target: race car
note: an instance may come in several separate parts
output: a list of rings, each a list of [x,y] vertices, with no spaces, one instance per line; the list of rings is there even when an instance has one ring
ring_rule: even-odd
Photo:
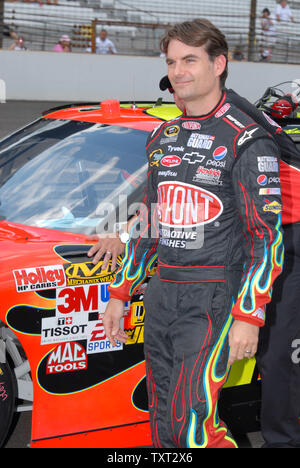
[[[127,305],[123,325],[128,337],[127,343],[112,347],[105,335],[102,319],[109,296],[107,288],[114,275],[110,267],[102,269],[103,259],[96,266],[87,254],[92,244],[89,236],[96,233],[111,232],[135,214],[143,197],[147,168],[145,145],[148,135],[163,121],[173,119],[182,112],[172,103],[121,103],[115,99],[100,102],[65,106],[47,111],[39,119],[0,141],[0,445],[4,445],[15,411],[32,411],[31,447],[143,447],[152,445],[150,432],[143,346],[144,316],[143,296],[149,277]],[[259,429],[260,381],[254,358],[233,364],[221,396],[219,413],[233,432],[245,433]],[[299,119],[287,125],[289,133],[300,133]]]

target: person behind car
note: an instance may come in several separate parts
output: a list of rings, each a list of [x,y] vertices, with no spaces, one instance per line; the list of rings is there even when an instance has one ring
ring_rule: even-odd
[[[103,319],[106,335],[114,346],[117,340],[126,343],[127,335],[119,328],[124,309],[123,301],[128,300],[147,275],[158,255],[158,269],[147,288],[144,300],[146,315],[144,340],[152,435],[155,447],[237,447],[224,425],[218,419],[216,411],[219,391],[226,378],[229,367],[235,360],[253,356],[257,347],[259,327],[264,325],[264,306],[270,299],[270,286],[281,271],[282,255],[282,235],[280,225],[280,195],[271,195],[262,205],[257,180],[260,174],[254,154],[269,154],[276,162],[278,149],[263,129],[231,104],[231,116],[239,126],[220,118],[227,107],[226,96],[222,90],[227,74],[227,44],[223,34],[208,21],[199,19],[174,26],[164,37],[162,50],[166,55],[171,82],[180,99],[185,103],[186,115],[164,124],[148,138],[147,149],[149,161],[148,184],[146,201],[148,210],[141,214],[139,220],[147,219],[148,236],[132,237],[126,246],[123,264],[109,288],[111,297]],[[178,236],[175,226],[179,216],[183,227],[187,227],[196,213],[183,208],[185,197],[191,201],[198,191],[197,183],[205,187],[205,196],[220,198],[223,210],[209,213],[208,205],[197,222],[205,222],[204,239],[200,232]],[[159,174],[164,168],[152,163],[153,154],[168,155],[168,145],[176,143],[179,153],[173,162],[177,168],[171,181]],[[253,248],[242,255],[240,217],[245,223],[245,235],[249,231]],[[252,275],[254,266],[259,276],[267,274],[270,281],[267,287],[257,289]],[[222,169],[195,171],[197,154],[203,163]],[[276,261],[272,253],[266,265],[265,244],[272,246],[276,238]],[[158,217],[152,224],[151,205],[157,206],[157,192],[159,198]],[[244,276],[239,269],[240,255],[245,256]],[[159,237],[151,237],[151,227],[159,233]],[[255,227],[251,226],[254,219],[262,221]],[[205,243],[202,248],[197,247],[201,239]],[[210,224],[216,216],[219,222]],[[177,418],[177,414],[185,414],[184,418]],[[230,305],[233,296],[237,302]],[[236,203],[239,215],[233,208]],[[223,270],[228,261],[231,265]],[[252,254],[255,250],[255,264]]]

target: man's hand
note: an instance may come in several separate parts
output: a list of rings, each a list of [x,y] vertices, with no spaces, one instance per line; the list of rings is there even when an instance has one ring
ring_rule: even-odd
[[[98,242],[89,250],[87,255],[90,257],[94,256],[92,263],[96,265],[104,255],[104,257],[102,268],[104,270],[106,269],[110,259],[111,261],[111,271],[114,271],[116,269],[117,257],[123,254],[125,249],[125,245],[120,241],[118,234],[110,234],[102,236],[100,235],[93,235],[88,237],[88,240],[98,240]]]
[[[235,320],[233,323],[229,332],[229,344],[230,348],[229,359],[229,363],[231,366],[235,360],[241,360],[246,357],[250,358],[254,356],[257,350],[259,330],[258,326],[250,324],[246,322]]]
[[[107,337],[113,346],[116,346],[116,340],[126,344],[128,337],[126,333],[120,328],[120,321],[124,314],[124,303],[122,300],[111,298],[108,303],[103,318],[103,323],[105,331]]]

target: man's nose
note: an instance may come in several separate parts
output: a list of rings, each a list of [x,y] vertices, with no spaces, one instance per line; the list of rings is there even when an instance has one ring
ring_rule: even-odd
[[[179,77],[183,75],[184,73],[184,66],[181,62],[177,62],[175,65],[174,70],[174,75],[175,77]]]

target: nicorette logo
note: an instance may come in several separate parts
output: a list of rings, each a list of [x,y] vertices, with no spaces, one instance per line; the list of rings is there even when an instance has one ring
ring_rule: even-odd
[[[226,156],[227,152],[227,148],[224,146],[219,146],[214,150],[213,155],[214,159],[218,161],[223,159]]]
[[[158,185],[158,217],[161,224],[170,227],[193,227],[209,223],[213,221],[220,216],[223,210],[223,205],[220,199],[212,193],[202,188],[193,185],[178,182],[174,183],[168,182],[163,182]]]

